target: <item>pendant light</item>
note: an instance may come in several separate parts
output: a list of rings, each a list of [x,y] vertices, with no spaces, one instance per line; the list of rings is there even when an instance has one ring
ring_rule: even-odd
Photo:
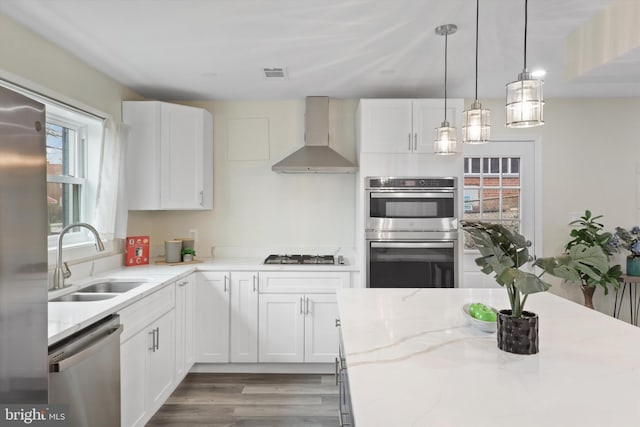
[[[490,110],[482,108],[481,104],[478,100],[478,38],[479,16],[479,0],[477,0],[476,19],[476,43],[475,47],[476,51],[475,60],[475,99],[470,108],[463,112],[463,119],[462,134],[463,132],[462,142],[468,144],[480,144],[487,143],[490,137]]]
[[[434,143],[434,153],[441,155],[450,155],[456,153],[456,144],[457,142],[456,129],[450,126],[449,122],[447,120],[447,61],[448,39],[448,35],[453,34],[457,31],[457,26],[453,24],[448,24],[437,27],[435,30],[436,34],[441,35],[445,37],[445,68],[444,91],[444,121],[442,122],[440,127],[435,129],[436,131]]]
[[[523,128],[544,125],[543,114],[543,97],[542,90],[543,80],[535,79],[527,69],[526,59],[527,37],[527,18],[528,0],[525,1],[524,53],[524,67],[523,72],[518,75],[518,80],[510,83],[506,85],[506,126],[510,128]]]

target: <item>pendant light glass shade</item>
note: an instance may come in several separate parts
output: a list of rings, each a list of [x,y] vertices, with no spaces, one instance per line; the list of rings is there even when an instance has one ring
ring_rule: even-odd
[[[456,154],[457,143],[456,128],[450,126],[449,122],[445,120],[442,122],[441,127],[435,129],[434,150],[435,154],[444,155],[449,155]]]
[[[544,104],[542,86],[544,81],[532,78],[529,72],[525,71],[519,74],[518,80],[510,83],[506,85],[507,94],[506,113],[506,126],[513,128],[523,128],[544,125],[543,110]]]
[[[435,30],[436,34],[445,36],[445,68],[444,91],[444,120],[441,125],[441,127],[435,129],[434,150],[434,154],[447,155],[456,154],[457,142],[457,132],[455,127],[451,127],[447,119],[447,61],[448,35],[453,34],[457,31],[457,26],[453,24],[447,24],[437,27]]]
[[[471,104],[471,108],[463,112],[463,120],[462,133],[463,135],[462,142],[469,144],[480,144],[487,143],[490,137],[490,131],[491,127],[490,122],[490,110],[482,108],[482,104],[477,100]]]
[[[525,0],[525,18],[524,41],[524,67],[522,72],[518,76],[518,80],[507,84],[506,87],[506,126],[510,128],[522,128],[538,126],[544,124],[543,113],[543,108],[544,104],[542,87],[543,81],[538,79],[534,79],[527,69],[526,55],[527,50],[528,0]]]
[[[483,144],[489,141],[490,135],[490,111],[487,109],[483,109],[481,104],[478,100],[478,39],[479,17],[479,0],[477,0],[476,18],[475,73],[475,99],[470,108],[463,112],[462,142],[468,144]]]

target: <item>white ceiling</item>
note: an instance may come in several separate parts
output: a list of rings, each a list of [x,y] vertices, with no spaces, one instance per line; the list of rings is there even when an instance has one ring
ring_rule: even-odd
[[[392,97],[442,97],[444,93],[444,37],[435,34],[434,27],[450,23],[458,25],[458,33],[449,36],[448,97],[472,97],[474,93],[475,1],[471,0],[0,0],[0,11],[146,97],[164,100],[207,99],[296,99],[315,94],[339,98]],[[640,53],[619,58],[571,81],[565,81],[563,61],[566,37],[597,13],[601,13],[614,0],[529,0],[528,69],[546,68],[545,97],[578,97],[640,96]],[[480,0],[479,98],[503,98],[505,84],[516,79],[523,67],[524,0]],[[287,67],[288,78],[273,81],[263,78],[264,67]]]

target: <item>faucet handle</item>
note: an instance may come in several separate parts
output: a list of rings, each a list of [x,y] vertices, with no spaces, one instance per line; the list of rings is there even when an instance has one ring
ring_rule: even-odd
[[[67,264],[67,262],[64,262],[63,265],[63,277],[66,279],[70,277],[71,277],[72,274]]]

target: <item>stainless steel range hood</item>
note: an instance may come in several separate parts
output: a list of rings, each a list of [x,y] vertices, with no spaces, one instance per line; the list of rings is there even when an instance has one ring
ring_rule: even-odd
[[[305,145],[282,160],[272,166],[272,171],[280,173],[356,173],[357,166],[329,147],[329,98],[313,96],[305,99]]]

